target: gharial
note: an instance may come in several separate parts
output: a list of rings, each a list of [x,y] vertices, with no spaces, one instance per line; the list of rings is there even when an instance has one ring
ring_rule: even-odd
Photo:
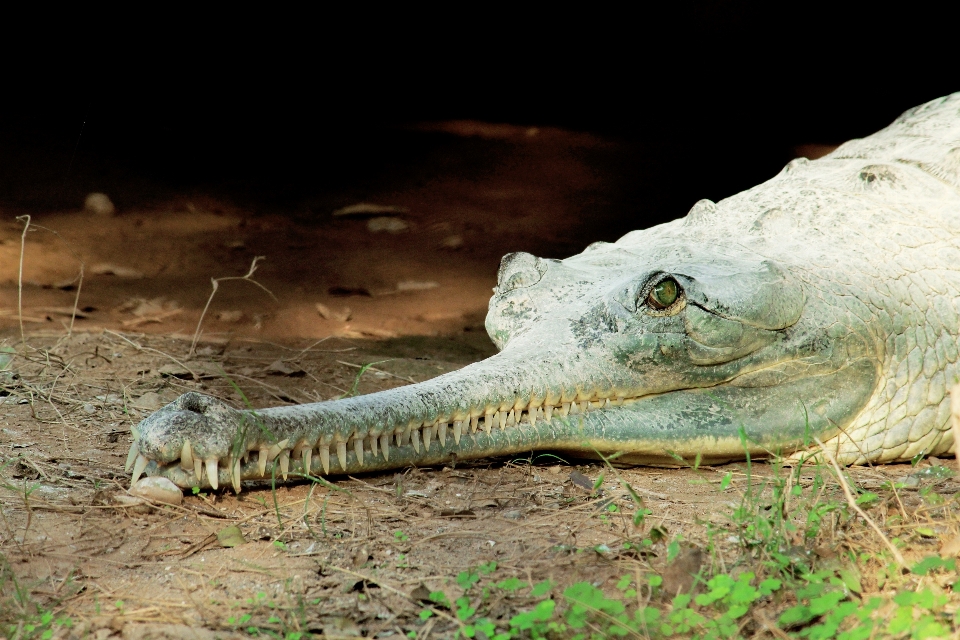
[[[485,326],[501,352],[485,360],[418,384],[322,403],[241,411],[209,396],[189,392],[142,421],[135,429],[128,462],[135,482],[142,474],[165,476],[181,487],[233,484],[280,475],[350,473],[546,449],[584,455],[617,454],[620,462],[643,464],[674,463],[676,456],[716,463],[756,455],[790,455],[818,438],[844,464],[899,461],[953,451],[948,389],[957,382],[960,326],[960,92],[910,110],[878,134],[849,141],[819,160],[796,159],[769,181],[715,204],[702,199],[684,218],[624,236],[615,243],[597,243],[566,260],[541,259],[523,252],[503,257]]]

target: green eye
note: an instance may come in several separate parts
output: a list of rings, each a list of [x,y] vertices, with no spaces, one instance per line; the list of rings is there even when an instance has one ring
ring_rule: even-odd
[[[675,303],[679,296],[681,290],[679,285],[674,279],[665,279],[654,286],[648,295],[647,302],[651,307],[658,310],[664,309]]]

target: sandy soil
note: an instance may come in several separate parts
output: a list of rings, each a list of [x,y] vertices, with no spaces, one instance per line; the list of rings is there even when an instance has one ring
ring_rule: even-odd
[[[605,469],[600,465],[542,455],[333,479],[331,484],[247,485],[239,496],[229,491],[187,496],[182,506],[133,505],[124,497],[129,478],[123,470],[132,424],[186,390],[201,390],[240,405],[264,406],[331,399],[352,389],[366,393],[431,378],[492,354],[482,323],[500,256],[519,249],[553,257],[570,255],[615,226],[617,185],[603,171],[617,161],[617,146],[582,134],[448,122],[437,127],[463,142],[445,146],[410,175],[430,176],[377,192],[329,194],[306,216],[253,213],[239,204],[192,193],[154,210],[34,212],[29,222],[8,210],[0,230],[0,336],[16,353],[0,399],[0,459],[4,590],[11,589],[11,575],[30,593],[30,603],[72,618],[72,629],[57,628],[57,635],[104,638],[241,636],[251,627],[278,633],[305,631],[326,636],[449,637],[457,626],[444,617],[419,618],[429,591],[460,595],[457,574],[496,562],[495,580],[553,581],[556,590],[581,579],[607,589],[622,576],[659,572],[676,593],[702,563],[719,561],[700,554],[711,536],[735,534],[730,518],[746,486],[746,465],[693,469]],[[861,486],[876,486],[914,471],[904,465],[853,472]],[[491,603],[492,614],[507,618],[536,600],[521,594]],[[916,523],[933,521],[915,494],[905,494],[899,506]],[[864,532],[809,551],[831,558],[838,548],[870,544]],[[688,547],[679,566],[666,564],[666,544],[679,536]],[[631,520],[637,506],[623,485],[631,485],[651,512],[638,527]],[[363,202],[396,209],[334,216],[332,211]],[[235,524],[246,543],[227,548],[217,535]],[[224,278],[202,319],[213,278]],[[944,536],[957,535],[953,521],[936,520]],[[771,477],[774,469],[758,464],[753,479]],[[735,542],[722,542],[735,562],[742,554]],[[256,257],[265,256],[248,282],[242,280]],[[360,366],[383,361],[358,378]],[[940,493],[960,490],[945,479]]]

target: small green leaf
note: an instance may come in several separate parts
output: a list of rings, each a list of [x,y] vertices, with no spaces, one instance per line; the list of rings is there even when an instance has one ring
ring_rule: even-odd
[[[680,550],[680,546],[679,541],[675,539],[675,540],[669,543],[667,547],[667,561],[671,562],[676,559],[679,554]]]
[[[733,476],[733,472],[727,472],[722,479],[720,485],[720,491],[725,491],[730,485],[732,481]]]
[[[544,595],[550,591],[554,587],[554,583],[549,579],[541,582],[534,586],[531,592],[531,597],[538,597]]]
[[[496,583],[496,586],[506,591],[511,592],[528,587],[529,585],[516,577],[512,577]]]
[[[917,575],[926,575],[931,571],[935,569],[945,568],[948,563],[953,563],[955,567],[955,559],[944,560],[937,556],[928,556],[919,562],[911,568],[911,572]]]
[[[593,491],[597,491],[602,485],[604,480],[604,475],[601,473],[598,477],[593,486]]]
[[[483,564],[477,567],[477,571],[481,574],[489,574],[495,571],[497,567],[497,563],[494,561],[488,562],[490,563]]]

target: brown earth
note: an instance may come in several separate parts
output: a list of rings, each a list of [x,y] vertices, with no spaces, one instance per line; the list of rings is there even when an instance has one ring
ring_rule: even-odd
[[[467,141],[428,160],[424,172],[434,178],[378,192],[333,195],[325,215],[305,217],[247,212],[242,205],[192,193],[163,207],[101,215],[91,211],[34,212],[29,222],[9,210],[0,232],[0,321],[5,345],[15,352],[0,404],[1,622],[13,629],[33,611],[51,610],[74,625],[54,627],[55,635],[81,637],[227,637],[251,632],[383,637],[451,637],[458,625],[441,607],[426,621],[420,615],[429,591],[444,590],[452,600],[464,591],[457,574],[497,564],[481,583],[515,577],[533,585],[549,579],[554,597],[572,582],[585,581],[607,590],[622,577],[662,573],[666,588],[687,590],[701,564],[746,561],[731,514],[742,502],[749,474],[763,484],[777,473],[768,464],[676,469],[610,469],[544,454],[309,483],[247,485],[238,496],[229,491],[188,495],[181,506],[132,504],[126,494],[129,477],[123,470],[133,424],[186,390],[201,390],[242,406],[319,401],[421,381],[488,356],[494,351],[482,327],[499,257],[517,249],[558,257],[579,251],[593,236],[584,228],[614,225],[616,187],[603,172],[617,160],[617,146],[579,133],[451,122],[435,127]],[[903,513],[901,536],[926,524],[944,538],[958,535],[955,515],[935,513],[913,492],[882,506]],[[801,550],[829,559],[841,551],[881,548],[866,528],[843,532],[839,518],[815,541],[795,540]],[[507,619],[538,600],[520,590],[488,603],[489,616]],[[851,472],[861,487],[875,487],[915,471],[904,465]],[[329,215],[360,201],[399,208],[386,214]],[[227,548],[217,534],[236,524],[247,543]],[[625,486],[631,486],[650,513],[638,526],[632,520],[638,505]],[[677,539],[689,546],[668,566],[666,544]],[[222,279],[201,323],[213,277]],[[242,281],[257,256],[266,256],[248,282]],[[944,479],[937,491],[954,494],[959,487]],[[823,494],[843,502],[835,482]],[[357,378],[362,365],[379,363]]]

